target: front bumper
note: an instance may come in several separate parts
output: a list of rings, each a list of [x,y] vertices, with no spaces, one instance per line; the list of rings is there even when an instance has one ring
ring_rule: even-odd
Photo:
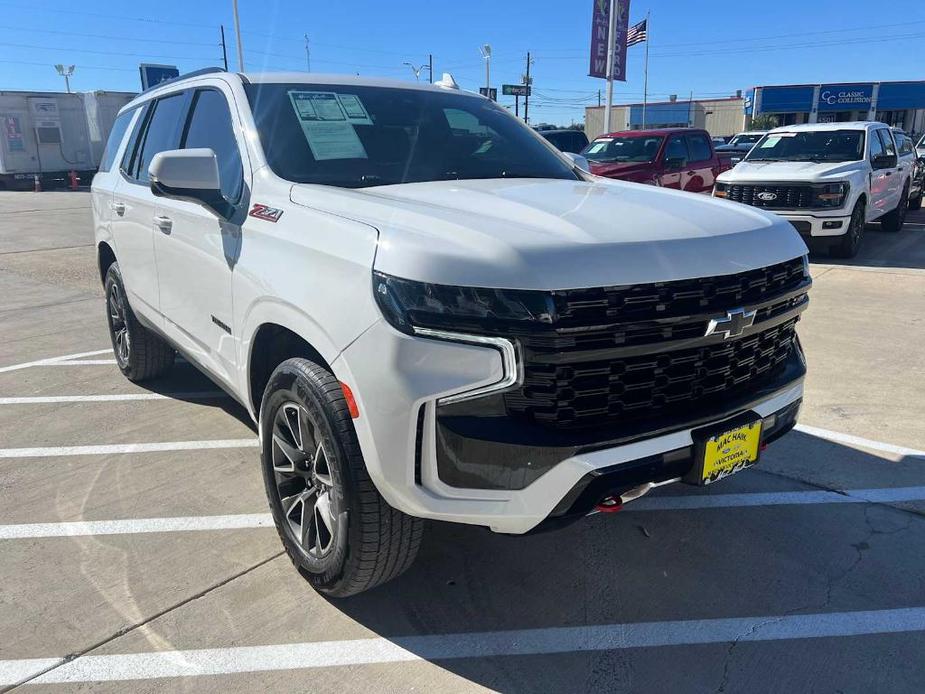
[[[693,446],[692,430],[749,412],[763,418],[778,414],[802,400],[804,367],[798,347],[794,349],[794,364],[788,364],[786,374],[748,402],[736,402],[705,419],[593,445],[533,446],[536,454],[546,454],[546,463],[538,475],[530,466],[532,452],[521,450],[517,468],[511,475],[501,471],[507,488],[479,488],[459,486],[461,481],[488,476],[498,479],[498,465],[507,455],[483,460],[466,455],[455,468],[439,465],[438,420],[438,399],[505,381],[504,356],[497,348],[403,335],[380,320],[343,352],[331,365],[336,377],[350,386],[359,404],[360,418],[353,420],[369,474],[386,501],[399,510],[417,517],[486,526],[497,532],[519,534],[527,532],[554,515],[574,515],[574,500],[567,502],[588,476],[606,470],[608,483],[618,485],[639,479],[639,463],[667,454],[677,464],[680,452]],[[500,430],[488,437],[505,444],[504,418],[499,416]],[[629,475],[621,481],[619,472],[625,469]],[[464,445],[472,445],[472,437],[465,437]],[[477,444],[469,452],[480,452]],[[479,400],[468,401],[477,407]]]
[[[779,215],[789,221],[804,239],[823,237],[839,237],[847,233],[850,223],[851,216],[842,216],[843,213],[835,216],[821,216],[787,212],[788,211],[774,211]]]

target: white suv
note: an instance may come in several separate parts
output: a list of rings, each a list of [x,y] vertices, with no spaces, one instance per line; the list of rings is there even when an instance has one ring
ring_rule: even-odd
[[[774,211],[790,221],[811,247],[829,250],[840,257],[854,257],[859,250],[865,226],[869,222],[880,221],[883,230],[895,232],[902,228],[908,207],[915,157],[899,156],[891,127],[879,122],[839,122],[835,123],[786,126],[769,131],[739,164],[719,176],[714,188],[714,196]]]
[[[440,86],[304,74],[248,75],[207,72],[160,85],[127,105],[119,115],[93,192],[96,239],[114,348],[121,371],[134,382],[158,377],[171,367],[177,350],[245,406],[258,424],[266,492],[283,544],[296,565],[317,590],[336,597],[357,593],[399,575],[415,558],[425,518],[484,526],[516,535],[619,507],[657,485],[674,481],[707,484],[755,463],[765,444],[791,430],[800,406],[805,365],[795,330],[810,287],[805,245],[787,222],[767,213],[707,198],[593,177],[492,101],[457,90],[448,75]]]

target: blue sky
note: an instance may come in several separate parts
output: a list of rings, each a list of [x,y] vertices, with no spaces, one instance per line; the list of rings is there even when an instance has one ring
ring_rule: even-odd
[[[313,71],[415,78],[405,61],[421,64],[433,52],[435,74],[450,70],[465,89],[484,85],[484,64],[477,48],[486,42],[493,46],[492,85],[520,82],[528,49],[533,55],[534,96],[531,100],[531,123],[581,120],[584,105],[595,104],[605,82],[587,77],[592,0],[471,0],[451,3],[419,0],[338,1],[240,0],[245,60],[247,69],[305,69],[304,33],[309,35]],[[651,12],[649,83],[650,100],[665,99],[668,95],[725,96],[757,84],[916,79],[925,79],[925,4],[920,0],[892,0],[883,6],[857,0],[778,0],[772,4],[723,1],[631,0],[631,23]],[[0,0],[0,89],[63,89],[63,81],[52,68],[56,62],[76,64],[73,89],[137,90],[139,62],[175,64],[183,71],[220,64],[219,25],[225,23],[230,67],[236,69],[231,0],[160,0],[156,3],[128,3],[109,0]],[[615,84],[615,103],[642,100],[644,45],[629,48],[628,82]]]

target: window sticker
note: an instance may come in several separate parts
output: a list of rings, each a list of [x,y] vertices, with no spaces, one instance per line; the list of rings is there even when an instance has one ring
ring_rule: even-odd
[[[761,144],[760,148],[762,149],[775,147],[780,141],[782,137],[776,136],[772,136],[774,137],[769,137]]]
[[[350,121],[354,123],[372,125],[372,122],[362,102],[357,95],[350,94],[337,94],[340,104]]]
[[[336,93],[292,90],[289,94],[292,105],[300,123],[303,133],[316,161],[343,159],[369,158],[356,132],[354,124],[371,123],[358,97],[355,104],[348,102],[350,109],[357,113],[356,108],[361,109],[365,118],[348,118],[347,110]]]

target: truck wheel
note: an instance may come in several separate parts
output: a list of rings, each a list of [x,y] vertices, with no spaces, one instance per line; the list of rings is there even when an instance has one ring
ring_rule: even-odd
[[[107,320],[114,353],[119,368],[125,377],[134,382],[139,382],[159,377],[167,373],[174,363],[176,352],[170,345],[157,335],[140,324],[129,304],[118,264],[113,262],[106,272],[105,287],[107,306]]]
[[[864,232],[865,222],[865,206],[863,202],[859,200],[854,207],[847,231],[840,241],[832,250],[832,254],[837,257],[844,258],[852,258],[856,256],[859,249]]]
[[[263,396],[260,413],[262,472],[274,521],[285,550],[298,570],[317,591],[332,597],[347,597],[375,587],[400,575],[411,565],[417,553],[423,533],[423,521],[391,508],[378,492],[368,474],[340,383],[324,368],[306,359],[294,358],[283,362],[272,374]]]
[[[901,199],[896,208],[881,218],[881,227],[884,231],[891,232],[900,232],[903,226],[909,205],[908,195],[909,191],[908,186],[903,188]]]
[[[920,193],[917,197],[910,199],[908,209],[914,211],[921,209],[923,197],[923,193]]]

